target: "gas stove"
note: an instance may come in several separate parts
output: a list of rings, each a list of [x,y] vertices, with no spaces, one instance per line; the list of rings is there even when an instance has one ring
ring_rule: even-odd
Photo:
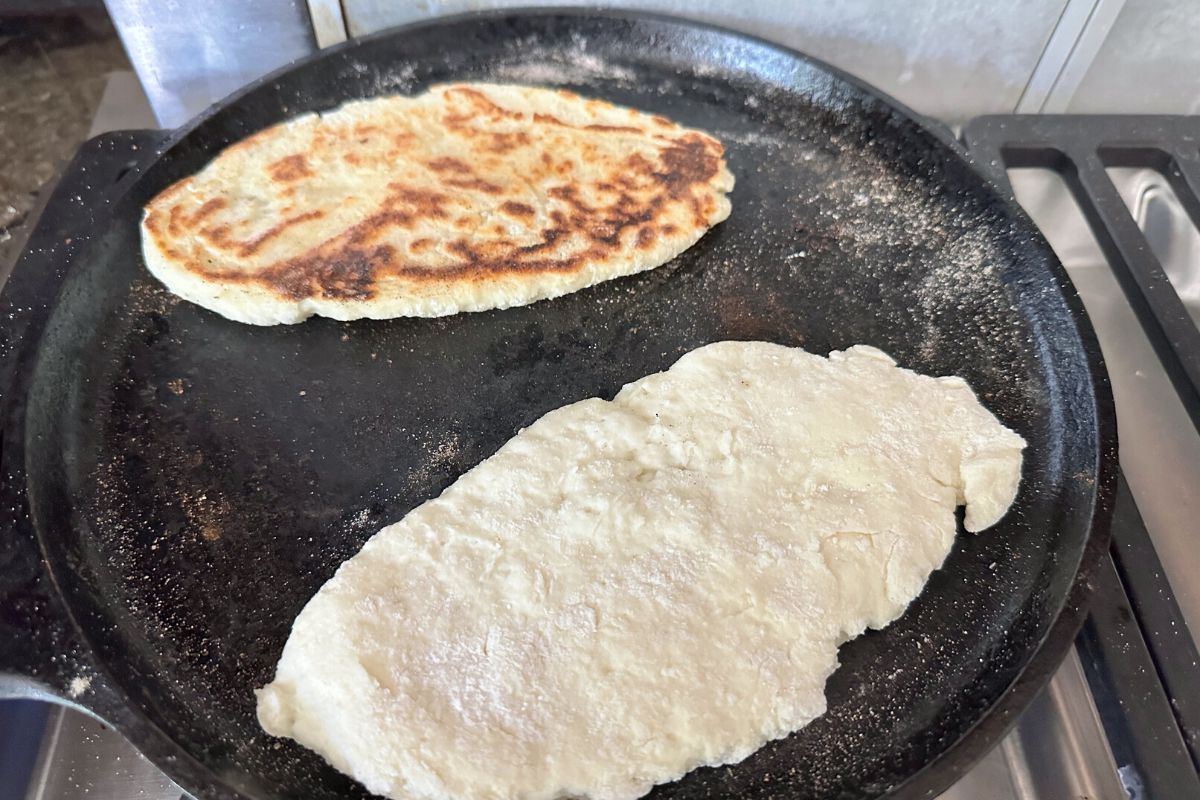
[[[1021,800],[1075,798],[1179,798],[1200,796],[1200,670],[1189,626],[1200,630],[1200,588],[1188,579],[1200,563],[1193,541],[1200,510],[1200,332],[1200,198],[1200,118],[980,117],[963,128],[961,139],[1001,186],[1010,188],[1060,256],[1097,330],[1116,398],[1124,478],[1119,485],[1111,554],[1095,580],[1091,614],[1071,653],[1004,740],[942,798],[946,800]],[[113,730],[72,708],[58,705],[46,710],[40,749],[26,795],[27,800],[121,799],[174,800],[185,795]],[[95,188],[151,151],[164,134],[148,130],[110,136],[85,147],[65,172],[65,181],[86,171]],[[154,124],[131,75],[117,75],[104,99],[92,133]]]

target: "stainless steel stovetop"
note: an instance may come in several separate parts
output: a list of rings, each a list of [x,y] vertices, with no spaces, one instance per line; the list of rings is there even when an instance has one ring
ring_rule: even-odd
[[[1122,467],[1184,616],[1193,630],[1200,630],[1200,585],[1188,580],[1200,565],[1200,555],[1190,540],[1200,508],[1200,438],[1062,178],[1047,170],[1028,169],[1009,171],[1014,193],[1053,245],[1081,296],[1096,327],[1112,381],[1119,419]],[[1073,650],[1052,680],[1021,717],[1013,731],[964,778],[942,796],[942,800],[1103,800],[1142,797],[1141,777],[1131,764],[1118,764],[1078,653]],[[114,731],[72,708],[52,708],[26,800],[174,800],[187,796]],[[1161,175],[1151,169],[1110,169],[1111,177],[1195,320],[1200,321],[1200,235]],[[92,134],[123,128],[156,127],[133,74],[114,75],[92,128]]]

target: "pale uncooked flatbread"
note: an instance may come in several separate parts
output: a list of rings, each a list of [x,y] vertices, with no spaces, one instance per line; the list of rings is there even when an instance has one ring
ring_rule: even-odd
[[[348,103],[334,112],[301,116],[230,146],[200,172],[169,187],[147,205],[141,231],[146,265],[175,294],[237,321],[259,324],[294,323],[316,314],[340,319],[433,316],[526,304],[662,265],[695,243],[709,227],[728,217],[733,177],[726,168],[719,141],[659,117],[561,91],[509,85],[459,84],[436,87],[418,97],[384,97]]]
[[[898,368],[879,350],[862,346],[820,357],[774,344],[722,342],[697,349],[669,369],[627,385],[613,401],[585,400],[546,414],[444,492],[372,538],[310,601],[296,620],[272,682],[258,693],[258,717],[268,733],[295,738],[377,793],[398,799],[633,798],[698,766],[733,762],[806,724],[825,711],[824,684],[836,667],[838,644],[898,617],[950,551],[955,532],[954,507],[966,502],[966,528],[977,531],[998,521],[1016,495],[1024,441],[993,418],[959,377],[930,378]]]

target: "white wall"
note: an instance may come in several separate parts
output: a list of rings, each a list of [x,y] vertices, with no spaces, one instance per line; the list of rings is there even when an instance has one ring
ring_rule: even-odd
[[[1127,0],[1104,42],[1065,108],[1068,113],[1155,113],[1200,114],[1200,0]]]

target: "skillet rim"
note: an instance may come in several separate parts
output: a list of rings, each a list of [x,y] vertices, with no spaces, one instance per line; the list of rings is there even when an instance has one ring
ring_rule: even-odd
[[[1005,219],[1021,228],[1031,247],[1039,251],[1068,311],[1086,363],[1096,424],[1094,431],[1096,474],[1091,497],[1091,523],[1070,588],[1028,661],[1017,672],[1012,682],[962,735],[904,781],[885,791],[886,798],[930,797],[949,787],[1000,739],[1060,665],[1086,617],[1091,576],[1099,569],[1108,546],[1118,472],[1116,453],[1117,436],[1114,400],[1099,343],[1079,296],[1041,232],[1008,191],[980,166],[950,130],[852,75],[817,58],[763,38],[710,23],[649,11],[568,7],[518,7],[434,17],[372,33],[296,59],[238,89],[163,138],[142,171],[147,171],[210,119],[292,71],[338,55],[362,44],[461,22],[548,18],[601,19],[655,23],[711,34],[765,48],[804,63],[854,89],[951,152],[961,167],[974,176]],[[38,549],[54,592],[63,607],[72,629],[92,655],[98,671],[126,712],[129,719],[113,723],[166,773],[197,789],[197,797],[244,797],[159,727],[112,675],[113,668],[96,657],[97,650],[59,580],[70,575],[47,548],[43,527],[33,525]],[[38,329],[18,367],[26,393],[44,331]],[[42,327],[57,305],[57,299],[47,302]],[[126,210],[123,196],[113,199],[112,211]],[[24,414],[13,426],[23,434]],[[124,188],[127,192],[141,177]]]

